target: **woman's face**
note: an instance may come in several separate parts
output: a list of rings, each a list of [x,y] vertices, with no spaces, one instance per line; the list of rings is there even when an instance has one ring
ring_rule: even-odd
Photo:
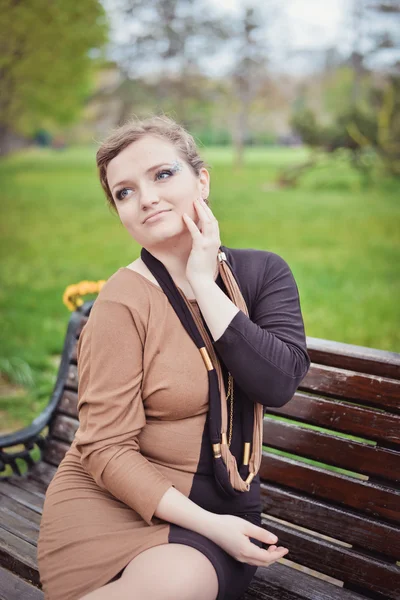
[[[209,190],[209,173],[204,167],[197,178],[191,168],[179,155],[174,145],[168,141],[149,134],[132,143],[111,160],[107,168],[107,179],[121,222],[135,240],[145,248],[156,246],[176,236],[191,236],[182,218],[185,211],[197,224],[198,218],[193,205],[194,200],[200,196],[207,197]]]

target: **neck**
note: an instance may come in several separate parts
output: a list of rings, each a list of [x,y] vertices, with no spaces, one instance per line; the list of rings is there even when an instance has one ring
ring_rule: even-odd
[[[172,239],[165,241],[161,244],[146,248],[152,255],[164,264],[174,281],[182,282],[187,281],[186,272],[186,267],[189,256],[192,249],[192,238],[190,234],[188,235],[182,236],[178,239]]]
[[[165,241],[161,244],[146,248],[153,256],[163,263],[166,268],[177,285],[183,284],[187,283],[186,268],[189,256],[192,250],[192,243],[193,241],[191,235],[187,235]],[[218,261],[216,261],[216,267],[214,279],[216,278],[218,273]]]

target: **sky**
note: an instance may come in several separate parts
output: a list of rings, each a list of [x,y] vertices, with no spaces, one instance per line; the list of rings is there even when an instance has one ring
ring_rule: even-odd
[[[348,56],[353,48],[354,40],[354,8],[371,5],[368,0],[250,0],[250,4],[255,4],[261,8],[275,4],[278,8],[279,17],[269,31],[268,36],[272,43],[269,68],[270,72],[276,72],[305,75],[322,66],[323,56],[321,50],[334,48],[343,56]],[[400,59],[399,49],[381,51],[366,62],[372,67],[379,68]],[[217,4],[222,15],[237,12],[246,4],[246,0],[213,0],[208,0],[214,9]],[[365,13],[360,29],[364,34],[361,48],[363,52],[369,49],[371,41],[369,34],[373,33],[375,25],[373,18]],[[229,64],[229,56],[220,57],[220,62],[215,64],[216,69]],[[382,26],[382,19],[391,20],[391,30],[398,21],[394,21],[392,16],[381,17],[377,22]]]
[[[283,13],[288,29],[290,29],[290,43],[296,48],[315,48],[324,45],[335,44],[345,18],[345,4],[346,0],[280,0],[279,5]],[[222,11],[231,12],[235,12],[244,4],[242,0],[218,0],[218,5]],[[265,2],[265,0],[258,0],[258,3],[261,7]]]
[[[352,7],[367,2],[367,0],[216,0],[205,0],[210,5],[210,14],[221,16],[243,11],[246,1],[259,7],[268,16],[266,38],[269,45],[269,72],[306,75],[321,67],[324,59],[322,51],[334,47],[343,57],[348,55],[352,47]],[[213,56],[213,60],[205,59],[205,69],[210,76],[219,76],[230,69],[235,59],[235,52],[230,44],[226,43],[223,51]],[[115,34],[121,41],[129,32],[125,19],[115,10],[116,4],[115,0],[102,0],[104,6],[115,9],[111,11],[115,19]],[[151,56],[142,65],[144,71],[151,72]],[[139,20],[130,24],[137,32],[142,27]],[[362,25],[366,31],[374,26],[370,19]]]
[[[314,50],[319,50],[323,48],[336,47],[340,44],[342,48],[346,47],[349,43],[345,28],[350,0],[276,0],[279,7],[280,16],[275,25],[269,33],[274,49],[272,49],[272,64],[270,64],[270,70],[274,71],[305,74],[313,70],[316,66],[315,59],[310,61],[310,54]],[[217,6],[222,14],[237,13],[245,3],[245,0],[218,0]],[[221,57],[219,67],[229,64],[229,56]],[[266,4],[265,0],[252,0],[261,7]],[[216,2],[210,0],[215,10]],[[286,44],[282,44],[282,39],[286,40]],[[270,4],[275,0],[268,0]]]

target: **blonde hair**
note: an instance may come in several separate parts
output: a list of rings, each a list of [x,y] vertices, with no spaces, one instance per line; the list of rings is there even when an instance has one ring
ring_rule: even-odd
[[[109,205],[115,212],[117,211],[113,197],[107,181],[107,167],[110,161],[129,145],[134,142],[149,134],[165,139],[175,145],[180,155],[192,169],[195,175],[199,176],[201,168],[210,166],[203,161],[199,155],[197,146],[193,137],[186,129],[171,118],[165,115],[149,116],[144,119],[134,118],[112,131],[102,143],[96,154],[96,161],[99,174],[100,182],[105,193]]]

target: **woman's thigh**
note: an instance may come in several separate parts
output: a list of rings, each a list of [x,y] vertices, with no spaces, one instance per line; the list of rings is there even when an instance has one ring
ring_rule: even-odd
[[[122,574],[121,581],[128,580],[133,586],[140,585],[144,598],[146,591],[153,600],[215,600],[218,593],[218,581],[216,572],[210,560],[200,551],[187,545],[174,543],[155,546],[143,552],[134,558],[127,566]]]
[[[112,598],[118,598],[118,600],[141,600],[145,598],[151,598],[151,600],[216,600],[218,593],[218,580],[216,572],[210,560],[200,551],[192,547],[182,544],[173,543],[158,545],[144,551],[138,555],[127,565],[119,579],[82,598],[81,600],[108,600]]]

